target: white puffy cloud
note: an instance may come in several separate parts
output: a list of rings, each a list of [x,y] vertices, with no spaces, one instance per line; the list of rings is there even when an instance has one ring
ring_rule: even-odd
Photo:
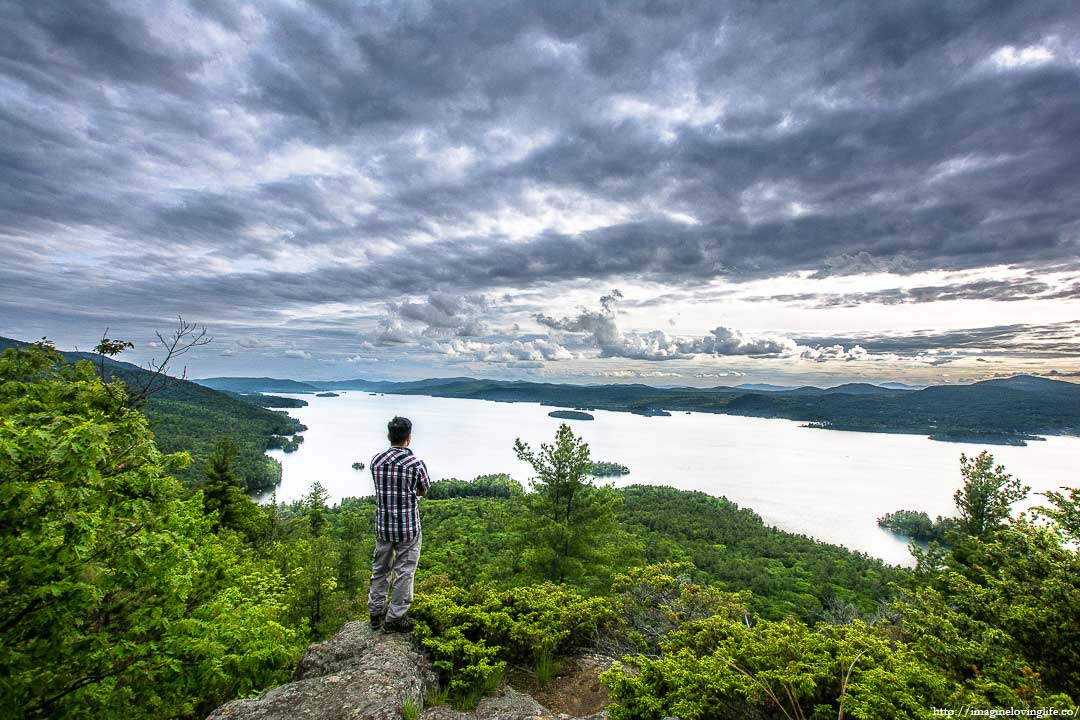
[[[242,337],[236,340],[236,343],[239,347],[247,349],[258,349],[271,347],[273,343],[263,338],[247,336],[248,337]]]
[[[998,68],[1009,69],[1020,67],[1028,67],[1041,65],[1053,61],[1056,56],[1052,49],[1044,45],[1032,45],[1021,47],[1017,47],[1013,45],[1007,45],[999,48],[989,56],[990,62]]]
[[[475,360],[483,362],[508,363],[523,361],[556,361],[573,359],[573,355],[563,346],[548,339],[516,340],[489,342],[455,339],[445,341],[432,341],[427,346],[433,351],[450,357]]]
[[[661,330],[646,332],[621,332],[616,323],[616,305],[623,296],[619,290],[613,290],[610,294],[601,297],[601,310],[583,310],[575,317],[556,318],[539,313],[535,318],[541,325],[555,330],[587,334],[600,350],[601,357],[614,357],[643,360],[685,359],[697,355],[736,356],[793,356],[798,354],[798,346],[792,339],[775,335],[752,335],[733,328],[718,325],[709,335],[694,337],[669,335]]]
[[[705,336],[686,336],[670,335],[661,330],[642,332],[623,332],[617,327],[615,306],[623,295],[616,290],[600,299],[601,310],[584,309],[575,317],[556,318],[541,314],[535,317],[540,324],[558,331],[582,334],[600,350],[600,357],[651,361],[682,360],[698,357],[733,357],[780,358],[818,362],[889,361],[899,359],[896,354],[873,354],[859,344],[808,345],[776,333],[751,333],[726,326],[718,326]]]
[[[461,337],[477,337],[489,333],[483,317],[492,307],[491,302],[482,295],[464,295],[441,292],[432,292],[425,300],[386,304],[390,319],[402,319],[424,323],[423,335],[434,337],[456,336]]]
[[[801,359],[810,360],[818,362],[866,360],[881,356],[873,356],[860,345],[854,345],[849,348],[839,344],[834,345],[812,347],[810,346],[800,346],[799,355]]]
[[[661,371],[642,371],[623,369],[624,370],[600,371],[596,371],[585,373],[589,377],[615,378],[654,378],[677,377],[683,377],[682,373]]]

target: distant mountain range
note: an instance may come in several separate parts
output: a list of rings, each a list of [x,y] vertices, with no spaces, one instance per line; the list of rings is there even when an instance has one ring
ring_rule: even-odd
[[[240,393],[313,392],[343,390],[517,402],[535,402],[556,407],[601,409],[657,416],[677,411],[709,412],[800,420],[822,428],[859,431],[925,433],[937,439],[1020,444],[1038,434],[1080,434],[1080,384],[1022,375],[964,385],[948,385],[917,388],[897,383],[882,386],[856,382],[828,388],[763,385],[721,386],[709,388],[657,387],[640,384],[579,385],[490,380],[460,377],[401,382],[373,381],[358,379],[339,381],[296,381],[288,379],[223,377],[197,380],[210,387]]]
[[[801,392],[810,394],[821,392],[865,392],[864,388],[903,390],[918,390],[923,389],[927,386],[917,386],[894,382],[889,382],[873,385],[855,383],[826,388],[820,388],[813,386],[787,386],[759,383],[752,383],[736,385],[734,389],[766,392]]]
[[[487,382],[502,383],[510,385],[541,385],[516,381],[487,381],[469,377],[431,378],[414,381],[374,381],[360,378],[336,381],[302,381],[265,377],[224,376],[199,379],[193,381],[218,390],[235,393],[301,393],[310,394],[332,390],[349,390],[401,394],[406,391],[457,384]],[[825,388],[813,386],[788,386],[751,383],[732,386],[718,386],[710,388],[692,388],[687,386],[669,385],[662,386],[565,384],[569,387],[649,387],[660,390],[716,392],[763,392],[799,395],[813,395],[839,393],[864,394],[892,390],[921,390],[927,387],[891,382],[878,385],[863,383],[851,383]]]

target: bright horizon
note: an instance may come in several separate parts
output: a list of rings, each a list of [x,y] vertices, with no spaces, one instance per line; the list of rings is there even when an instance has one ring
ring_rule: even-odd
[[[887,8],[863,3],[804,3],[780,9],[754,3],[560,7],[530,3],[131,3],[14,4],[0,12],[6,59],[0,67],[0,335],[89,350],[106,331],[137,346],[120,358],[140,365],[161,354],[153,332],[170,333],[178,314],[205,327],[215,342],[184,357],[189,375],[400,380],[453,376],[556,382],[708,386],[750,383],[829,386],[852,382],[950,385],[1019,374],[1080,378],[1080,40],[1080,7],[1065,2],[986,10],[927,2]]]

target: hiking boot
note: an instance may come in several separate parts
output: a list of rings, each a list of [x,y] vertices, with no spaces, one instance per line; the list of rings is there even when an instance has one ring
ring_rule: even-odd
[[[383,614],[370,614],[370,627],[373,631],[377,631],[382,627],[383,621]]]
[[[406,633],[410,632],[415,628],[415,623],[411,617],[405,616],[399,619],[383,622],[382,629],[384,633],[396,633],[394,632]]]

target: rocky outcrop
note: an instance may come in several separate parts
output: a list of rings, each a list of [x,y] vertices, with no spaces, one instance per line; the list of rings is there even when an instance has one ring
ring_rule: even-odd
[[[603,712],[583,717],[573,717],[569,715],[553,713],[529,695],[518,691],[510,687],[504,687],[497,694],[482,699],[474,712],[457,711],[447,706],[429,707],[420,716],[420,720],[603,720],[607,714]]]
[[[428,661],[414,646],[411,636],[373,632],[366,623],[352,622],[345,625],[335,637],[309,647],[301,660],[292,682],[269,690],[257,698],[235,701],[218,708],[207,720],[390,720],[402,717],[402,709],[409,701],[418,709],[423,708],[425,699],[436,687],[437,681]]]
[[[337,635],[329,640],[309,646],[302,657],[292,682],[269,690],[256,698],[234,701],[215,710],[207,720],[386,720],[402,718],[407,703],[420,710],[437,689],[437,680],[428,660],[416,647],[411,636],[372,631],[366,623],[352,622],[345,625]],[[427,708],[418,716],[423,720],[600,720],[607,715],[602,712],[581,717],[553,713],[530,695],[505,686],[495,694],[481,700],[475,711],[462,712],[445,705]]]

